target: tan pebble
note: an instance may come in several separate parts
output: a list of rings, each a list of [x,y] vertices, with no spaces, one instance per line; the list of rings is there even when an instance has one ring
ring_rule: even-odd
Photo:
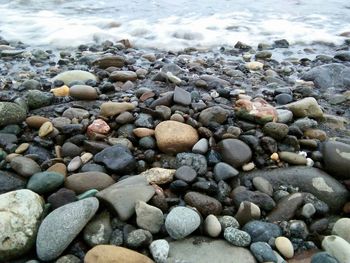
[[[274,161],[278,161],[279,160],[279,156],[278,153],[273,153],[270,157],[270,159]]]
[[[176,170],[172,169],[156,168],[152,168],[150,169],[145,171],[140,174],[141,175],[146,177],[149,183],[160,184],[164,184],[172,182],[175,174]]]
[[[86,153],[84,153],[81,157],[82,163],[85,164],[90,161],[93,157],[93,154],[92,154],[88,152]]]
[[[145,128],[137,128],[133,130],[133,132],[136,136],[140,138],[149,136],[153,136],[155,132],[154,131],[153,129]]]
[[[29,148],[30,144],[28,143],[23,143],[19,145],[15,151],[15,153],[20,154],[24,152]]]
[[[65,164],[61,163],[57,163],[53,165],[47,169],[47,171],[60,173],[61,174],[65,176],[66,178],[67,174],[67,168]]]
[[[206,233],[211,237],[217,237],[220,235],[222,228],[220,223],[218,219],[215,215],[210,214],[210,215],[207,216],[204,222],[204,228]]]
[[[170,118],[170,120],[179,122],[183,123],[185,122],[184,117],[180,114],[177,113],[173,114]]]
[[[68,96],[69,94],[69,87],[65,85],[62,86],[57,88],[54,88],[50,90],[56,97],[61,97]]]
[[[100,113],[102,116],[109,117],[114,116],[118,114],[126,111],[130,111],[134,109],[135,109],[135,105],[131,103],[123,102],[106,102],[102,104],[101,103],[100,110],[101,110]]]
[[[51,133],[53,130],[53,126],[51,122],[46,122],[42,124],[39,130],[39,135],[40,137],[44,137]]]
[[[291,242],[288,238],[280,236],[276,238],[275,243],[276,247],[281,254],[286,258],[292,258],[294,255],[294,250],[293,246]]]
[[[44,123],[49,121],[49,119],[44,117],[35,115],[36,116],[31,116],[26,119],[26,122],[28,126],[32,128],[39,129],[42,125]]]
[[[166,74],[169,81],[175,84],[179,84],[181,83],[181,79],[174,75],[170,72],[167,72]]]
[[[18,156],[22,156],[21,155],[16,153],[12,153],[8,155],[7,155],[5,159],[7,163],[8,162],[11,162],[12,159]]]
[[[248,163],[242,166],[242,170],[245,171],[250,171],[254,169],[255,168],[255,164],[253,162],[249,162],[251,163]]]
[[[81,156],[77,156],[73,158],[69,163],[67,167],[67,169],[69,172],[73,172],[77,170],[81,167],[82,163],[82,161],[80,157]]]

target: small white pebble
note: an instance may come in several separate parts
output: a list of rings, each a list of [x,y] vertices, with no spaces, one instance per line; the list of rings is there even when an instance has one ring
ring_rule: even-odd
[[[314,165],[314,161],[310,158],[306,158],[307,161],[306,166],[311,167],[315,166]]]
[[[250,171],[254,169],[255,168],[255,164],[253,162],[249,162],[251,163],[248,163],[242,166],[242,170],[245,171]]]
[[[299,151],[298,154],[306,158],[307,157],[307,153],[304,151]]]

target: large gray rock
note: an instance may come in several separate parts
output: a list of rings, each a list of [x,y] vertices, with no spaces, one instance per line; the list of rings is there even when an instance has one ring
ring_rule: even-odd
[[[25,120],[26,116],[26,111],[22,107],[15,103],[7,102],[0,102],[0,127],[3,126],[10,124],[15,124],[20,123]]]
[[[302,80],[313,81],[315,86],[323,90],[333,87],[341,89],[350,89],[350,68],[342,64],[338,63],[332,63],[334,64],[329,64],[315,67],[310,70],[302,75]]]
[[[61,255],[61,254],[81,231],[89,221],[95,214],[99,206],[98,200],[94,197],[90,197],[73,203],[68,204],[58,208],[52,212],[44,219],[39,228],[36,245],[37,254],[40,260],[49,261],[54,259]]]
[[[170,247],[169,256],[167,262],[172,263],[176,262],[197,263],[199,262],[204,263],[235,263],[239,262],[250,263],[257,263],[254,257],[249,250],[244,248],[240,247],[233,246],[226,241],[222,240],[217,240],[206,237],[197,236],[195,237],[187,238],[183,240],[173,241],[169,243]]]
[[[327,141],[322,144],[323,161],[325,165],[325,170],[333,176],[339,179],[350,179],[350,145],[335,141]]]
[[[142,201],[146,202],[150,200],[154,194],[155,190],[148,182],[146,177],[138,175],[139,176],[133,176],[118,182],[110,186],[97,194],[96,197],[100,199],[106,203],[114,212],[118,214],[119,218],[124,221],[128,220],[135,212],[136,201]]]
[[[24,189],[10,192],[0,195],[0,261],[3,262],[20,256],[29,251],[34,244],[36,235],[39,225],[44,206],[44,200],[37,194],[29,190]]]
[[[286,168],[270,170],[258,170],[248,173],[244,173],[241,175],[242,183],[246,185],[249,181],[258,176],[262,177],[269,181],[274,187],[276,191],[280,185],[290,185],[299,188],[303,192],[307,192],[311,193],[324,202],[334,211],[340,210],[346,202],[349,194],[345,187],[335,179],[323,171],[319,169],[311,167],[289,167],[291,168]]]
[[[252,152],[248,145],[242,141],[235,139],[224,139],[218,143],[219,151],[222,157],[223,161],[231,165],[236,168],[240,167],[245,164],[249,162],[252,156]]]
[[[159,208],[149,205],[142,201],[138,201],[136,202],[136,206],[135,208],[137,217],[136,219],[137,225],[141,228],[149,231],[154,234],[159,232],[164,222],[164,218],[163,213]]]

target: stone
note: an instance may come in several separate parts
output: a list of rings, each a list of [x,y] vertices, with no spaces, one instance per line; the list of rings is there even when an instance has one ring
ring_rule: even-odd
[[[92,217],[94,216],[99,206],[98,200],[94,197],[90,197],[82,200],[64,205],[51,212],[42,222],[39,228],[36,243],[36,249],[39,259],[45,261],[49,261],[54,259],[61,255],[61,254],[81,231]]]
[[[278,153],[279,157],[279,159],[286,162],[290,164],[299,165],[306,165],[307,163],[307,159],[303,156],[299,154],[291,152],[283,151]]]
[[[269,122],[264,125],[263,130],[264,134],[273,138],[277,140],[281,140],[288,135],[289,128],[288,125],[287,125],[283,123]]]
[[[29,117],[28,116],[25,121],[28,126],[35,129],[39,129],[42,125],[44,123],[50,121],[49,119],[41,116],[34,115]]]
[[[30,177],[30,178],[27,184],[27,189],[29,189],[39,194],[42,194],[49,193],[59,188],[63,183],[65,178],[62,174],[54,172],[49,172],[45,171],[47,172],[42,172],[36,173]]]
[[[39,90],[30,90],[25,93],[24,98],[26,102],[28,107],[31,109],[37,109],[42,107],[49,106],[52,102],[54,97],[53,94],[52,94],[48,92],[43,92]]]
[[[218,182],[222,180],[232,179],[232,178],[236,177],[239,173],[237,170],[230,165],[226,163],[222,162],[218,162],[214,167],[214,171],[213,169],[214,175],[214,179]]]
[[[189,208],[185,207],[174,207],[169,213],[166,218],[165,223],[165,227],[169,235],[174,239],[180,239],[184,238],[189,235],[199,227],[200,223],[200,218],[197,212]]]
[[[25,188],[26,184],[26,180],[24,178],[12,173],[3,171],[0,170],[0,194],[6,193],[10,191],[17,190]]]
[[[131,172],[134,170],[136,163],[135,159],[132,154],[128,148],[122,145],[114,145],[103,150],[94,156],[94,161],[98,163],[103,163],[106,167],[114,172],[117,172],[123,174]]]
[[[188,166],[194,169],[196,173],[200,175],[204,175],[207,171],[207,161],[205,157],[205,156],[199,154],[189,153],[179,153],[176,155],[176,159],[177,167],[186,166]]]
[[[96,197],[108,204],[111,209],[118,215],[121,220],[125,221],[129,219],[135,212],[136,201],[142,201],[147,202],[154,196],[155,190],[148,182],[144,176],[131,176],[114,184],[103,190],[98,193]]]
[[[26,118],[26,111],[19,105],[15,103],[9,102],[0,102],[0,127],[11,124],[19,124],[25,120]]]
[[[322,248],[341,263],[346,263],[350,262],[350,245],[347,241],[340,237],[333,235],[329,236],[327,236],[323,239],[322,244]]]
[[[240,118],[256,122],[260,124],[264,124],[268,122],[273,122],[277,121],[277,112],[275,108],[269,104],[264,100],[260,98],[256,98],[251,101],[246,99],[240,99],[236,101],[235,106],[235,112],[237,117]]]
[[[29,251],[35,243],[35,239],[44,209],[44,200],[37,194],[29,190],[24,189],[22,190],[13,191],[0,195],[0,222],[1,227],[0,236],[0,261],[3,262],[17,258]]]
[[[252,62],[247,62],[245,65],[246,68],[253,71],[260,70],[262,70],[264,65],[263,63],[256,61],[250,61]]]
[[[177,153],[191,150],[192,148],[198,140],[198,134],[196,130],[192,126],[182,123],[174,121],[168,120],[170,121],[164,121],[157,125],[155,129],[155,135],[157,143],[158,148],[163,152],[168,153]]]
[[[152,255],[152,256],[156,263],[165,263],[168,257],[170,247],[168,242],[164,239],[159,239],[154,241],[150,244],[149,249]]]
[[[126,263],[154,263],[154,261],[147,257],[137,252],[123,247],[111,245],[98,245],[89,250],[86,254],[84,258],[84,263],[117,263],[121,262]]]
[[[232,200],[236,207],[239,207],[242,202],[244,201],[248,201],[253,203],[260,207],[262,209],[268,211],[272,210],[276,205],[275,201],[268,195],[260,192],[258,191],[252,191],[248,190],[244,187],[237,187],[231,192],[230,196]]]
[[[84,229],[83,234],[84,241],[90,246],[93,247],[95,246],[104,244],[108,244],[111,235],[113,230],[111,225],[110,216],[108,212],[102,212],[101,214],[95,215],[93,219],[88,223]]]
[[[264,262],[277,262],[277,258],[274,252],[268,243],[264,242],[255,242],[250,245],[250,250],[254,256],[258,261],[259,262],[263,263]]]
[[[347,89],[349,85],[349,81],[348,77],[350,73],[350,68],[345,65],[338,63],[332,63],[324,65],[317,66],[306,72],[302,75],[301,79],[308,81],[313,81],[316,87],[321,89],[323,92],[327,90],[332,87],[342,89]]]
[[[116,115],[127,111],[131,111],[135,109],[135,105],[131,103],[125,102],[104,102],[106,103],[102,103],[100,107],[100,114],[105,117],[112,117]]]
[[[236,168],[240,167],[251,160],[252,156],[252,152],[248,145],[245,143],[237,139],[224,139],[218,143],[219,151],[221,155],[223,161],[232,166]]]
[[[310,218],[316,213],[316,209],[312,203],[307,203],[302,207],[301,214],[301,215],[305,217],[306,218]]]
[[[252,263],[256,263],[254,257],[248,249],[241,247],[232,246],[231,244],[224,240],[216,239],[212,239],[207,237],[199,236],[194,236],[186,239],[173,241],[169,242],[170,247],[170,251],[168,259],[168,262],[182,262],[195,263],[199,262],[204,263],[233,263],[237,262]]]
[[[88,118],[90,115],[90,113],[86,110],[78,108],[68,108],[68,109],[64,111],[61,118],[59,117],[52,120],[52,122],[57,129],[63,129],[64,126],[71,124],[70,120],[75,119],[81,120],[84,119]],[[62,117],[66,118],[68,119],[63,119]]]
[[[229,227],[224,230],[224,238],[230,243],[235,246],[241,247],[245,247],[249,246],[251,242],[251,238],[249,234],[243,231],[232,227]]]
[[[74,144],[70,142],[66,142],[62,145],[61,152],[63,157],[68,157],[73,158],[80,155],[82,153],[82,149],[75,144]]]
[[[69,163],[67,167],[67,171],[72,172],[73,172],[79,169],[82,165],[82,158],[81,160],[80,156],[75,156]]]
[[[154,136],[155,132],[153,129],[145,128],[137,128],[133,130],[133,132],[137,137],[141,138],[149,136]]]
[[[64,84],[69,86],[69,84],[75,81],[80,81],[84,83],[85,83],[89,80],[97,81],[97,77],[91,73],[87,72],[88,71],[76,70],[68,70],[70,71],[66,71],[59,74],[52,79],[52,82],[59,80],[63,82],[64,82]]]
[[[219,106],[213,106],[201,111],[201,112],[199,116],[199,122],[201,122],[204,126],[208,126],[209,124],[214,122],[219,124],[223,124],[227,119],[229,115],[229,111]]]
[[[261,212],[259,207],[253,203],[248,201],[243,201],[239,206],[238,210],[235,216],[240,225],[244,225],[248,222],[250,221],[259,219],[261,215]]]
[[[78,194],[80,194],[89,190],[94,189],[101,191],[115,183],[114,179],[106,173],[94,171],[90,171],[92,172],[85,172],[73,174],[67,177],[65,181],[65,187],[72,190]]]
[[[196,179],[197,175],[196,171],[191,167],[189,166],[183,165],[185,166],[181,166],[176,170],[175,175],[176,179],[182,180],[186,182],[187,183],[191,183]]]
[[[0,133],[0,147],[4,147],[5,148],[13,146],[16,146],[13,144],[16,144],[18,140],[19,139],[15,136],[17,135],[6,133]]]
[[[27,149],[28,151],[28,149],[30,145],[29,143],[22,143],[16,148],[15,153],[19,154],[23,154]]]
[[[269,181],[277,189],[281,185],[290,185],[294,187],[298,187],[300,192],[307,192],[313,194],[320,200],[326,203],[332,211],[339,211],[346,202],[349,193],[344,186],[335,179],[323,171],[317,168],[301,166],[294,167],[277,169],[273,169],[268,171],[256,170],[243,175],[242,179],[242,183],[244,186],[246,180],[250,181],[257,176],[262,177]]]
[[[153,240],[153,236],[152,235],[148,230],[141,229],[137,229],[128,233],[126,240],[126,245],[131,248],[137,249],[138,248],[144,247],[148,247]]]
[[[327,133],[325,131],[318,129],[308,129],[304,131],[304,137],[305,137],[309,139],[316,139],[320,141],[324,141],[328,139]]]
[[[293,112],[294,117],[297,118],[308,117],[318,119],[323,117],[323,112],[316,100],[316,99],[312,97],[308,97],[303,99],[302,99],[292,103],[284,105],[286,108]]]
[[[124,82],[129,81],[133,81],[137,80],[137,74],[135,72],[131,71],[113,71],[110,75],[110,79],[113,81],[120,81]]]
[[[117,228],[118,229],[114,229],[111,234],[109,244],[117,246],[121,246],[124,242],[124,235],[122,230],[120,230]]]
[[[209,147],[209,144],[207,139],[206,138],[202,138],[193,146],[192,151],[194,153],[200,154],[204,154],[208,151]]]
[[[291,111],[283,109],[278,109],[276,110],[277,112],[277,122],[282,123],[290,123],[288,122],[292,121],[293,117],[293,113]]]
[[[175,174],[176,170],[172,169],[168,169],[155,167],[147,170],[141,173],[140,175],[146,177],[147,181],[152,184],[158,184],[156,185],[162,184],[166,184],[172,182]]]
[[[333,176],[338,179],[350,179],[350,145],[341,142],[333,141],[328,141],[321,144],[321,151],[323,155],[323,159],[325,168],[325,170]]]
[[[220,202],[214,198],[197,192],[188,192],[184,197],[184,201],[189,205],[196,208],[204,217],[208,216],[209,214],[220,215],[222,210],[222,206]]]
[[[109,126],[104,120],[100,119],[96,119],[89,125],[87,129],[87,133],[91,136],[95,133],[102,134],[108,134],[110,130],[110,128]]]
[[[332,234],[335,235],[336,235],[342,238],[348,242],[350,243],[350,227],[349,229],[350,222],[350,218],[339,218],[335,223],[332,230]]]
[[[16,156],[18,157],[13,158],[10,163],[12,169],[18,173],[20,175],[25,177],[29,177],[36,173],[42,172],[41,171],[41,169],[39,165],[33,160],[29,158],[21,156]]]
[[[54,96],[58,97],[62,97],[69,96],[70,89],[69,88],[67,85],[63,85],[63,86],[51,89],[50,92],[51,92],[55,95]]]
[[[69,96],[70,96],[76,99],[83,100],[94,100],[98,98],[98,95],[96,89],[90,86],[86,85],[73,85],[69,90]]]
[[[50,203],[53,210],[57,209],[57,208],[67,204],[70,203],[74,202],[78,200],[75,193],[71,190],[64,188],[60,188],[58,191],[52,194],[47,198],[47,202]]]
[[[175,103],[176,103],[187,106],[191,104],[191,94],[187,91],[181,88],[177,87],[175,87],[173,99]]]
[[[219,236],[221,232],[222,228],[220,223],[218,219],[215,215],[211,214],[207,216],[204,222],[204,230],[207,235],[214,238]]]
[[[250,235],[252,242],[259,242],[259,241],[268,243],[271,238],[275,238],[282,235],[282,231],[280,227],[277,225],[271,223],[260,221],[255,220],[249,222],[243,226],[242,230],[246,232]]]
[[[149,231],[153,234],[155,234],[159,232],[164,222],[164,218],[163,213],[159,208],[149,205],[142,201],[137,201],[135,206],[136,216],[136,221],[137,225],[141,228]]]
[[[289,259],[293,257],[294,255],[294,249],[292,243],[288,238],[282,236],[275,238],[275,245],[278,250],[283,257]]]
[[[52,132],[53,132],[54,128],[52,123],[50,122],[46,122],[44,123],[43,123],[39,129],[38,133],[39,137],[43,138],[44,137],[48,135]]]
[[[273,194],[273,187],[270,183],[269,181],[262,177],[254,177],[252,181],[254,186],[257,190],[261,192],[269,195],[270,196],[274,195]]]
[[[221,225],[222,229],[223,230],[229,227],[239,228],[240,226],[239,222],[238,222],[234,217],[226,215],[227,216],[218,216],[218,219]]]
[[[287,196],[278,201],[278,203],[274,210],[269,213],[266,219],[270,222],[287,221],[291,219],[295,216],[297,210],[302,206],[303,202],[304,202],[305,194],[301,193],[294,193]]]
[[[309,263],[338,263],[340,262],[329,254],[330,253],[324,252],[321,252],[314,254],[311,259],[311,262]]]
[[[92,62],[92,63],[102,69],[106,69],[110,67],[115,67],[119,68],[123,67],[125,63],[125,59],[123,56],[117,55],[108,55],[98,58]]]
[[[181,79],[173,74],[172,72],[166,72],[166,76],[169,81],[177,85],[181,84]]]

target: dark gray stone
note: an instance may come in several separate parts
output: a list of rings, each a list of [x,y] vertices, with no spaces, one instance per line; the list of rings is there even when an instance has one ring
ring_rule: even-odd
[[[19,124],[26,119],[26,110],[24,109],[19,105],[15,103],[7,102],[0,102],[0,127],[3,126],[11,124]]]
[[[191,104],[191,94],[187,91],[181,88],[177,87],[176,86],[174,92],[174,96],[173,98],[175,103],[176,103],[187,106]]]
[[[251,160],[252,155],[252,151],[251,150],[247,144],[239,140],[235,139],[224,139],[218,143],[219,151],[224,162],[225,162],[231,165],[236,168],[240,167]]]
[[[20,177],[15,174],[9,172],[1,171],[0,172],[0,194],[6,193],[10,191],[17,190],[25,188],[26,184],[26,180],[24,178]]]
[[[332,257],[329,253],[325,252],[319,252],[312,256],[311,261],[310,263],[339,263],[339,262],[336,258]]]
[[[236,169],[229,165],[223,162],[219,162],[221,163],[217,163],[214,167],[214,177],[217,182],[218,182],[221,180],[226,180],[234,177],[238,175],[239,173]]]
[[[246,232],[250,235],[252,242],[264,242],[268,243],[268,242],[271,238],[275,238],[282,235],[282,231],[279,226],[274,224],[255,220],[249,222],[243,226],[242,230]]]
[[[265,242],[254,242],[256,243],[252,243],[250,247],[250,250],[258,261],[259,262],[263,263],[264,262],[277,262],[277,258],[269,244],[268,244]]]
[[[214,107],[210,107],[202,111],[201,112],[199,116],[199,120],[204,126],[208,126],[211,123],[216,123],[220,124],[224,123],[227,119],[229,115],[229,111],[219,106],[212,106]]]
[[[188,166],[192,167],[199,175],[202,175],[206,173],[207,171],[207,162],[206,158],[202,155],[201,154],[187,153],[183,152],[185,153],[180,153],[176,155],[177,168],[185,165]]]

